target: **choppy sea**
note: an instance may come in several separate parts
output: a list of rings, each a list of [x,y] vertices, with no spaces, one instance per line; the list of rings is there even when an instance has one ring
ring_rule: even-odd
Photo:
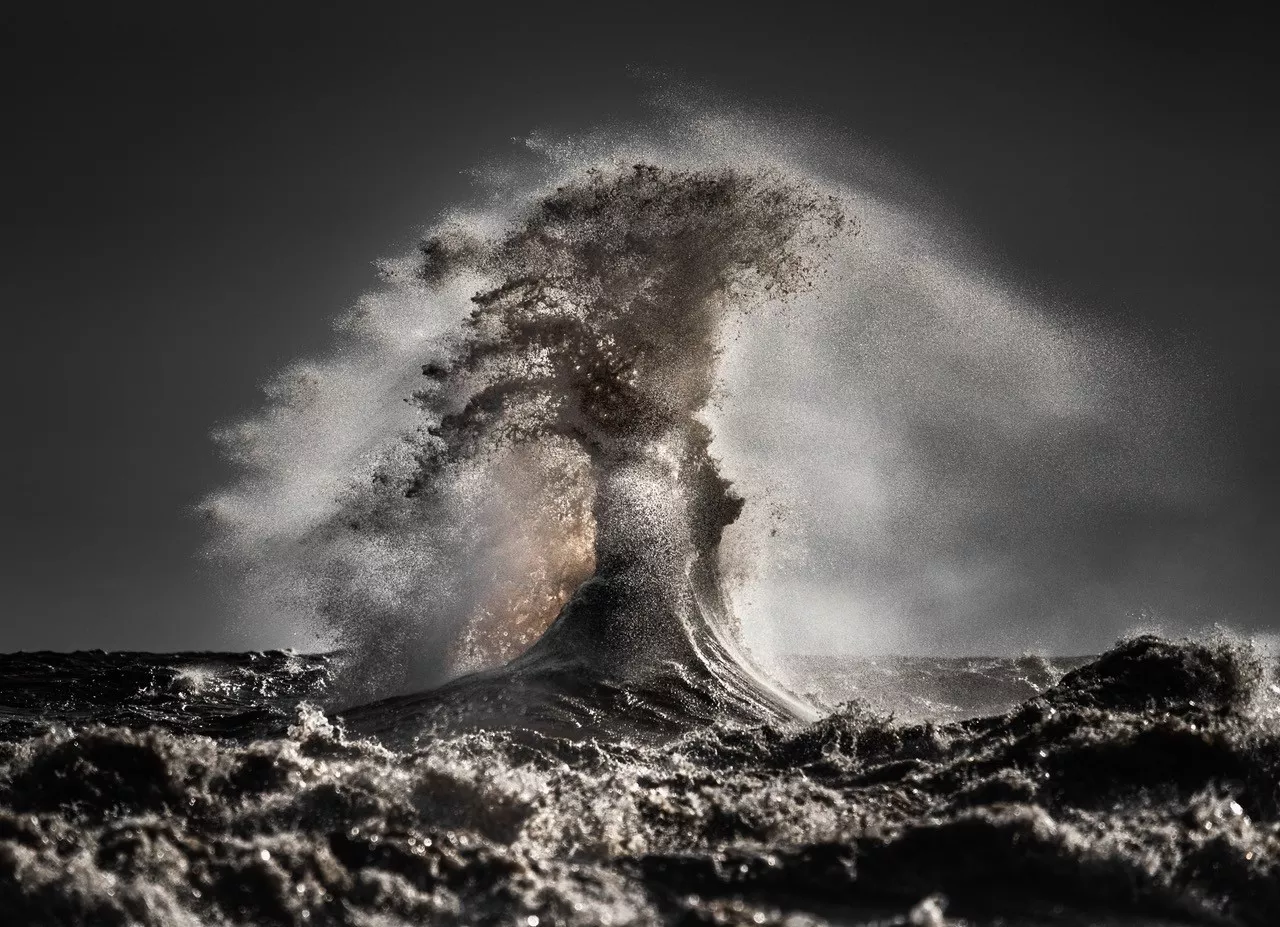
[[[1089,660],[792,657],[779,671],[824,708],[819,720],[786,724],[696,723],[660,735],[631,733],[627,712],[614,704],[582,735],[528,725],[450,727],[411,712],[412,732],[385,736],[387,712],[336,711],[330,686],[341,657],[284,653],[32,653],[0,656],[0,924],[142,927],[309,925],[864,924],[1275,924],[1280,913],[1280,732],[1271,664],[1244,644],[1225,640],[1175,642],[1139,636]],[[479,697],[463,687],[451,699]]]

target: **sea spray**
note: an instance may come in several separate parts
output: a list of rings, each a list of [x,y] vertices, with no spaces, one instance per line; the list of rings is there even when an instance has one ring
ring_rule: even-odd
[[[482,211],[446,213],[415,254],[381,263],[385,280],[344,317],[333,353],[282,373],[262,414],[219,432],[241,475],[208,499],[217,546],[246,577],[241,624],[256,645],[299,642],[292,630],[307,622],[347,656],[346,703],[435,686],[462,673],[497,667],[523,653],[593,575],[593,596],[633,583],[609,621],[570,622],[579,654],[604,647],[600,669],[624,678],[701,633],[634,634],[697,614],[730,645],[738,624],[753,651],[1013,651],[1041,645],[1068,652],[1104,644],[1126,625],[1130,602],[1165,602],[1177,589],[1143,566],[1178,554],[1187,532],[1163,531],[1138,545],[1146,526],[1196,525],[1212,504],[1215,475],[1195,422],[1203,379],[1186,376],[1182,360],[1033,300],[940,236],[927,211],[860,183],[856,165],[815,165],[813,139],[730,117],[686,113],[663,133],[629,137],[612,131],[534,150],[549,158],[530,179],[500,174]],[[733,177],[791,191],[793,212],[772,230],[737,215],[738,248],[795,230],[764,271],[794,283],[794,292],[745,265],[732,285],[714,278],[724,251],[703,226],[698,246],[626,252],[628,244],[669,241],[624,198],[659,179]],[[727,286],[709,302],[669,300],[660,311],[601,294],[600,284],[640,293]],[[733,213],[686,197],[669,197],[667,225]],[[594,191],[623,197],[558,219],[539,210]],[[590,280],[591,236],[613,249],[608,280]],[[624,603],[666,596],[659,619],[629,620]],[[625,339],[643,336],[667,345],[632,368]],[[548,358],[590,357],[588,379]],[[638,565],[625,577],[607,561],[613,548]],[[667,269],[647,281],[625,275],[646,263]],[[574,318],[569,306],[590,306],[597,330]],[[1091,554],[1102,537],[1118,546],[1104,558]],[[534,253],[554,230],[560,252]],[[509,320],[524,327],[515,338],[501,334]],[[607,330],[611,312],[632,329]]]
[[[432,384],[413,396],[430,421],[413,444],[417,467],[407,482],[378,477],[383,507],[428,506],[439,483],[453,484],[472,460],[541,442],[554,453],[523,457],[525,482],[567,526],[590,529],[593,573],[560,613],[516,613],[497,624],[525,631],[524,645],[539,643],[493,685],[521,692],[494,695],[526,710],[566,684],[572,692],[599,682],[625,687],[636,696],[685,690],[679,713],[703,718],[788,716],[804,709],[748,667],[738,648],[718,569],[720,536],[743,508],[710,452],[711,432],[698,416],[711,399],[724,320],[768,300],[781,301],[810,285],[828,243],[849,228],[839,203],[802,182],[769,173],[671,171],[643,164],[620,170],[594,171],[536,203],[517,229],[498,239],[480,240],[453,229],[424,243],[418,275],[432,284],[469,269],[497,284],[477,294],[463,333],[422,370]],[[561,562],[561,570],[537,573],[544,601],[556,606],[585,571],[583,562]],[[561,678],[529,692],[532,668],[553,668]]]
[[[836,198],[799,179],[768,169],[680,170],[640,164],[591,170],[531,203],[512,227],[489,237],[462,223],[447,225],[425,242],[407,285],[455,295],[460,281],[483,282],[461,330],[438,337],[421,366],[424,383],[411,396],[422,417],[419,425],[373,457],[368,478],[348,488],[330,514],[310,529],[309,589],[339,644],[368,639],[370,626],[381,628],[376,675],[384,685],[396,650],[409,665],[424,642],[411,625],[455,627],[453,638],[435,641],[454,671],[494,666],[526,650],[568,606],[542,650],[629,685],[677,670],[695,690],[750,688],[722,587],[718,549],[723,531],[743,508],[711,453],[712,432],[701,417],[715,389],[725,321],[767,302],[779,305],[812,285],[832,241],[852,226]],[[432,590],[420,613],[406,615],[400,595],[369,594],[382,575],[355,565],[435,556],[436,571],[412,570]],[[476,586],[456,572],[504,577]],[[588,578],[592,589],[569,601]]]

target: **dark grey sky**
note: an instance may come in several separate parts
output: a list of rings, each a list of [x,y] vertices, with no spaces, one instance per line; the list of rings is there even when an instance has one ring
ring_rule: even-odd
[[[373,282],[372,258],[403,250],[423,223],[467,193],[466,170],[532,130],[574,131],[640,115],[645,91],[628,66],[666,69],[743,101],[814,114],[890,153],[930,186],[989,254],[1033,286],[1197,347],[1226,390],[1223,432],[1243,441],[1237,482],[1202,542],[1221,576],[1212,585],[1224,613],[1267,614],[1277,592],[1277,364],[1275,281],[1280,144],[1265,29],[1245,18],[1179,18],[1167,12],[939,13],[924,7],[829,17],[782,4],[768,17],[669,18],[660,7],[619,5],[617,22],[537,16],[514,22],[486,12],[467,23],[446,21],[424,3],[414,12],[282,15],[220,7],[202,20],[158,15],[7,17],[0,26],[4,94],[3,387],[7,408],[0,648],[195,648],[227,645],[226,607],[196,556],[203,531],[188,509],[228,474],[208,442],[209,428],[255,409],[261,382],[283,364],[328,345],[332,319]]]

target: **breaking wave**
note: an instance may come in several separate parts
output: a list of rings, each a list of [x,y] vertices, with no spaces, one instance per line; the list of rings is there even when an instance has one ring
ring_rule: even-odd
[[[965,627],[965,608],[1018,607],[1028,579],[1025,561],[960,559],[974,534],[1071,511],[1078,525],[1110,508],[1178,509],[1201,499],[1209,483],[1178,448],[1177,389],[1143,368],[1139,353],[1056,322],[962,265],[876,183],[837,183],[806,164],[802,146],[728,120],[687,117],[680,140],[661,144],[601,137],[561,147],[535,142],[552,166],[534,180],[501,178],[492,208],[444,216],[413,255],[381,264],[384,283],[342,320],[342,346],[327,359],[292,366],[271,383],[265,413],[217,433],[243,477],[204,503],[218,527],[216,549],[243,572],[247,622],[308,624],[320,645],[342,649],[347,668],[335,690],[347,704],[398,695],[361,716],[369,729],[422,724],[446,702],[479,726],[511,723],[640,734],[718,720],[762,721],[812,717],[813,708],[759,669],[789,598],[794,650],[820,635],[848,650],[853,635],[892,648],[894,630],[954,608],[951,625]],[[844,558],[857,591],[833,604],[828,582],[803,572],[787,586],[778,572],[786,563],[818,564]],[[1077,492],[1047,499],[1042,489],[1069,479]],[[1001,472],[981,473],[984,454]],[[956,458],[939,458],[943,438]]]
[[[438,340],[435,357],[420,367],[427,383],[411,395],[422,422],[390,451],[373,457],[367,481],[350,489],[328,516],[308,530],[329,545],[305,566],[320,611],[344,641],[391,629],[403,650],[418,626],[446,624],[450,615],[468,615],[452,657],[455,665],[516,659],[507,683],[534,670],[563,674],[566,664],[616,685],[658,693],[678,682],[706,721],[735,708],[756,719],[800,710],[800,704],[752,673],[734,647],[719,569],[720,537],[743,508],[710,452],[711,430],[698,417],[711,400],[725,319],[770,299],[783,300],[812,284],[825,243],[845,230],[846,219],[835,198],[771,171],[681,171],[639,163],[627,169],[595,170],[536,201],[515,228],[487,238],[458,222],[425,241],[410,285],[437,291],[451,280],[484,279],[462,331]],[[467,497],[473,492],[497,498],[510,512],[498,570],[517,571],[485,589],[482,600],[467,602],[446,583],[430,583],[431,601],[417,600],[418,614],[370,615],[364,581],[347,552],[413,559],[419,577],[429,554],[485,556],[466,522],[489,502]]]

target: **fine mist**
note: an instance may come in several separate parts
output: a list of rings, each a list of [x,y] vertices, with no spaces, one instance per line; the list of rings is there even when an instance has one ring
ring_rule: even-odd
[[[969,263],[876,175],[856,184],[783,131],[746,120],[685,113],[674,119],[667,140],[608,133],[567,144],[530,143],[550,164],[531,181],[491,174],[494,208],[444,216],[414,255],[382,264],[384,284],[341,321],[342,345],[331,358],[290,368],[269,386],[264,415],[217,433],[244,477],[205,502],[219,529],[216,549],[242,570],[245,621],[313,629],[318,644],[346,650],[350,699],[410,690],[548,651],[618,673],[739,663],[738,636],[758,654],[816,647],[907,649],[920,640],[951,646],[990,615],[1054,622],[1058,615],[1008,613],[1046,575],[1065,609],[1080,588],[1113,593],[1089,568],[1054,570],[1000,552],[1010,524],[1033,524],[1041,533],[1021,546],[1050,561],[1070,511],[1083,532],[1102,511],[1176,512],[1200,506],[1213,489],[1194,453],[1194,405],[1179,393],[1177,372],[1135,338],[1062,323]]]

